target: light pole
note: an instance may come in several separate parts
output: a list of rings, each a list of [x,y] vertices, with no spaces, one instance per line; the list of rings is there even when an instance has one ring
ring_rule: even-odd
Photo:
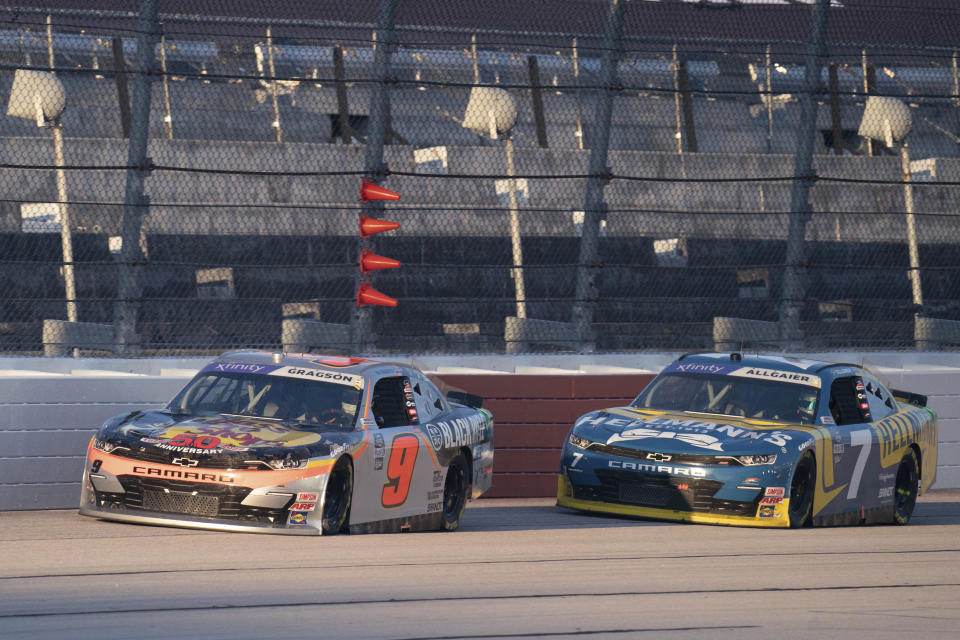
[[[60,117],[66,106],[66,94],[62,84],[53,73],[22,69],[17,69],[8,103],[7,115],[35,121],[38,127],[46,127],[51,130],[54,144],[55,177],[61,236],[67,319],[71,322],[77,322],[76,292],[72,248],[72,235],[69,212],[64,167],[63,138]]]
[[[504,138],[506,166],[506,171],[509,181],[509,228],[512,250],[512,265],[511,274],[515,284],[516,318],[527,318],[526,307],[521,236],[520,231],[516,173],[514,159],[514,149],[511,131],[517,119],[517,107],[513,98],[505,89],[474,86],[471,91],[462,126],[480,133],[489,133],[491,139]]]
[[[867,100],[858,133],[861,137],[883,142],[888,148],[894,148],[894,142],[902,142],[899,152],[904,192],[908,247],[910,267],[909,276],[911,283],[913,303],[919,310],[923,303],[916,224],[913,206],[909,150],[905,139],[912,127],[912,117],[908,107],[899,99],[887,97],[870,96]]]

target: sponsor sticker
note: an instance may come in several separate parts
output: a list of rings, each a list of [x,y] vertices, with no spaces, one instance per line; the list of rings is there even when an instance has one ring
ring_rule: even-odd
[[[760,499],[760,504],[779,504],[783,502],[783,498],[777,497],[764,497]]]
[[[764,518],[773,518],[775,515],[775,507],[772,505],[761,505],[759,509],[759,517]]]
[[[766,487],[764,495],[770,497],[778,497],[782,498],[785,497],[785,487]]]
[[[319,494],[312,492],[301,492],[297,494],[297,502],[319,502]]]
[[[316,507],[316,503],[312,502],[297,502],[293,504],[288,508],[292,511],[313,511]]]
[[[289,515],[288,520],[288,524],[295,525],[302,525],[306,523],[308,516],[308,512],[296,511],[292,511]]]

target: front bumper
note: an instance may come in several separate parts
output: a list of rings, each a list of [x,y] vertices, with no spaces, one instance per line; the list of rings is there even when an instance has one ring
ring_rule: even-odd
[[[195,519],[181,514],[141,511],[135,513],[131,511],[109,511],[93,507],[81,506],[79,510],[80,515],[115,521],[138,524],[160,526],[171,526],[220,531],[271,534],[294,535],[321,535],[321,531],[317,526],[273,527],[261,525],[249,525],[219,520],[207,519]]]
[[[310,468],[296,471],[237,471],[145,463],[92,450],[84,469],[80,509],[81,515],[123,522],[225,531],[295,535],[321,535],[323,501],[330,465],[325,461]]]
[[[789,498],[784,498],[778,504],[764,505],[748,503],[737,509],[741,514],[723,513],[699,510],[695,510],[691,507],[674,507],[668,508],[604,499],[602,495],[588,493],[588,498],[576,497],[577,490],[562,472],[558,476],[557,505],[583,511],[661,520],[690,522],[694,523],[773,528],[789,527]]]

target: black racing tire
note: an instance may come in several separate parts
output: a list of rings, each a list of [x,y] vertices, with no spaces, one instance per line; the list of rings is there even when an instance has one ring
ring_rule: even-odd
[[[335,465],[328,480],[323,503],[322,522],[322,535],[333,535],[348,530],[348,518],[352,499],[353,483],[353,468],[349,458],[340,458]]]
[[[911,517],[917,500],[919,484],[919,462],[916,451],[911,446],[906,452],[898,467],[894,493],[894,506],[893,523],[900,525],[907,525]]]
[[[444,489],[440,529],[446,531],[454,531],[459,527],[465,509],[469,484],[469,474],[466,460],[462,454],[458,454],[453,458],[448,468]]]
[[[791,482],[788,514],[790,528],[797,528],[812,525],[813,500],[815,488],[816,463],[811,452],[805,452],[797,462]]]

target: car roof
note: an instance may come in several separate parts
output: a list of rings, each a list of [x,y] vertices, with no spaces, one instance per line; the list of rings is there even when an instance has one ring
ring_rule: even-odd
[[[682,355],[678,360],[684,363],[734,364],[746,367],[751,367],[771,369],[801,373],[814,373],[826,368],[834,366],[847,366],[862,370],[861,366],[843,363],[833,363],[825,361],[784,356],[739,354],[735,353],[695,353]],[[733,359],[738,355],[740,359]]]

